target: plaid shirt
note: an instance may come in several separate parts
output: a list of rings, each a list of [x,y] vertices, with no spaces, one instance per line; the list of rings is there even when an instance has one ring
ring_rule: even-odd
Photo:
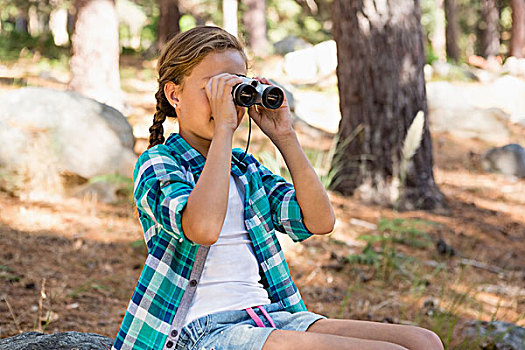
[[[206,159],[186,142],[178,133],[172,133],[164,144],[157,145],[147,150],[139,157],[133,174],[134,186],[134,196],[148,251],[148,256],[125,314],[112,349],[162,349],[188,283],[199,245],[188,239],[182,232],[181,213],[203,169]],[[312,235],[303,224],[300,208],[292,185],[260,164],[252,155],[247,154],[242,164],[239,160],[244,150],[235,147],[232,151],[231,172],[241,180],[245,189],[244,211],[246,227],[252,240],[255,254],[260,266],[261,281],[272,302],[281,302],[284,309],[290,312],[306,311],[306,307],[297,288],[292,279],[274,229],[288,234],[294,242],[301,242]]]

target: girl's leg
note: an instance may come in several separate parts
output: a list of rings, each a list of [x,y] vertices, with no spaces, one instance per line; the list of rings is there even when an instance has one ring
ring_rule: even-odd
[[[443,350],[444,348],[440,338],[433,332],[427,329],[415,326],[390,324],[366,321],[341,319],[320,319],[312,324],[307,330],[307,332],[319,333],[340,336],[380,341],[398,344],[410,350]]]
[[[344,349],[353,350],[407,350],[407,348],[393,343],[334,335],[310,332],[306,332],[287,330],[276,329],[271,332],[263,346],[262,350],[340,350]]]

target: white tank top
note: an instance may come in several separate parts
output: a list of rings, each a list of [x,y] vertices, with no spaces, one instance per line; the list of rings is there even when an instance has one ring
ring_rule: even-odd
[[[224,223],[217,241],[210,247],[200,280],[198,284],[191,304],[183,326],[200,317],[216,312],[230,310],[240,310],[249,307],[271,303],[267,292],[260,282],[259,265],[253,250],[251,240],[245,226],[244,219],[244,188],[242,183],[236,184],[239,180],[230,175],[229,195],[227,211]]]

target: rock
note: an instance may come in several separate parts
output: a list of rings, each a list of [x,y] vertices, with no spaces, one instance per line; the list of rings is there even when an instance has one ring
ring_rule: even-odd
[[[525,81],[515,77],[507,75],[496,79],[489,84],[445,82],[431,82],[426,85],[429,109],[442,108],[447,110],[451,109],[455,109],[469,110],[474,108],[483,109],[497,108],[503,111],[508,119],[513,123],[517,123],[525,119]]]
[[[480,89],[474,88],[471,89],[469,85],[458,85],[447,82],[436,82],[427,84],[427,94],[428,100],[430,128],[435,132],[448,132],[456,137],[465,138],[478,138],[495,144],[499,144],[508,142],[510,133],[506,126],[506,121],[509,117],[502,109],[487,106],[484,108],[469,103],[475,93],[469,90],[475,91]]]
[[[93,333],[85,333],[70,331],[60,333],[50,334],[46,334],[38,332],[28,332],[19,334],[11,337],[0,339],[0,348],[3,350],[85,350],[105,350],[110,349],[114,341],[114,339]]]
[[[335,41],[329,40],[318,44],[312,47],[292,52],[285,55],[284,70],[292,82],[302,84],[316,83],[320,79],[335,75],[337,64],[337,51]]]
[[[482,321],[474,320],[466,323],[466,325],[462,332],[464,337],[472,339],[472,338],[480,342],[479,347],[481,349],[504,350],[525,350],[525,328],[516,325],[511,323],[499,321]]]
[[[303,39],[295,36],[289,36],[273,44],[274,48],[276,54],[283,55],[293,51],[305,49],[314,46]]]
[[[309,91],[302,91],[296,90],[294,94],[296,102],[295,112],[297,116],[308,124],[312,126],[333,134],[337,133],[341,116],[338,95],[326,93]]]
[[[495,144],[508,142],[510,134],[503,121],[506,116],[504,112],[497,108],[485,109],[474,108],[472,109],[453,109],[444,107],[430,110],[429,117],[431,128],[433,132],[447,132],[456,137],[461,138],[477,138]]]
[[[441,255],[454,256],[456,253],[454,248],[449,245],[441,238],[437,241],[436,246],[436,248],[439,254]]]
[[[456,65],[446,62],[439,61],[435,61],[432,65],[432,76],[433,78],[449,80],[464,81],[475,81],[479,80],[477,76],[470,71],[466,69]]]
[[[56,176],[67,172],[87,179],[104,174],[117,174],[131,178],[137,157],[133,150],[135,142],[131,126],[125,117],[117,110],[71,91],[57,91],[50,89],[34,87],[29,87],[16,90],[10,90],[0,93],[0,141],[0,170],[12,177],[18,176],[20,181],[19,186],[26,187],[28,179],[42,177],[39,187],[46,187],[44,182],[50,178],[54,179],[50,190],[56,190]],[[20,173],[26,173],[23,177]]]
[[[513,76],[525,78],[525,58],[517,58],[513,56],[511,56],[506,59],[504,64],[502,68],[502,73],[507,73]]]
[[[497,172],[512,176],[516,176],[521,178],[525,178],[525,149],[521,146],[517,144],[511,144],[501,147],[492,148],[483,155],[482,162],[482,167],[485,172]]]

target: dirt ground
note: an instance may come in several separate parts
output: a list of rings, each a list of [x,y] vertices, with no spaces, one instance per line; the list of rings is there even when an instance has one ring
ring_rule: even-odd
[[[525,327],[525,180],[485,173],[480,168],[481,153],[489,146],[477,140],[457,140],[445,134],[434,134],[435,179],[447,199],[449,210],[434,213],[418,211],[400,213],[388,208],[366,205],[355,199],[329,192],[337,217],[335,232],[325,236],[315,236],[297,245],[284,241],[285,254],[293,277],[309,310],[333,318],[355,319],[418,325],[434,330],[451,349],[458,347],[462,340],[459,334],[465,322],[472,319],[508,321]],[[93,332],[111,337],[115,336],[144,263],[145,257],[142,234],[133,203],[125,201],[118,205],[103,204],[89,198],[70,198],[55,202],[25,202],[0,191],[0,339],[23,331],[42,330],[47,333],[70,331]],[[379,235],[378,222],[397,220],[404,223],[420,223],[433,242],[424,249],[398,243],[394,246],[397,256],[405,257],[405,263],[394,267],[395,259],[383,261],[380,268],[348,261],[347,255],[361,253],[366,243],[358,238],[362,234]],[[455,255],[440,254],[436,245],[439,239],[454,249]],[[250,150],[266,146],[262,140],[255,137]],[[302,145],[309,145],[310,137],[298,129]],[[327,135],[316,143],[324,148],[331,143]],[[525,129],[514,128],[512,133],[523,140]],[[372,244],[376,252],[381,248],[381,241]]]

